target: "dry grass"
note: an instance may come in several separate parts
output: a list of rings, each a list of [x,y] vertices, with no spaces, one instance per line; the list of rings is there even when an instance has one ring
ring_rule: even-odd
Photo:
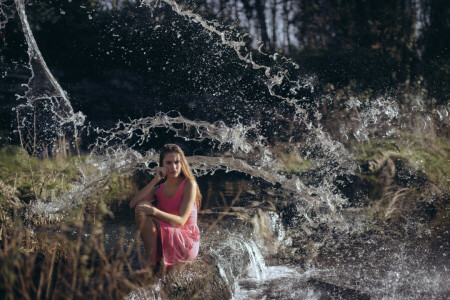
[[[86,224],[73,222],[71,229],[64,225],[45,228],[34,227],[33,229],[23,227],[16,211],[25,207],[35,199],[57,199],[59,195],[70,190],[73,182],[77,181],[80,177],[76,164],[84,163],[86,157],[70,155],[66,150],[51,157],[38,158],[31,156],[24,150],[18,147],[7,146],[0,149],[0,299],[114,299],[123,298],[130,292],[144,286],[149,289],[156,280],[151,272],[136,275],[135,270],[143,260],[141,253],[134,249],[141,249],[139,236],[134,237],[138,244],[132,243],[125,246],[125,233],[121,234],[115,249],[106,251],[102,223],[97,221],[93,228],[85,229]],[[98,197],[102,199],[103,203],[109,199],[120,197],[124,191],[129,192],[135,186],[130,186],[130,179],[112,174],[110,179],[99,193]],[[109,211],[96,206],[96,214],[103,215]],[[85,206],[78,213],[85,214]],[[77,231],[75,238],[69,233]]]
[[[405,135],[395,139],[374,139],[364,143],[359,143],[353,146],[353,150],[359,159],[359,163],[364,169],[360,175],[367,181],[370,187],[369,195],[371,200],[370,204],[377,213],[375,214],[382,220],[397,224],[405,223],[412,216],[420,216],[423,220],[433,218],[433,213],[426,213],[427,206],[439,212],[443,210],[447,203],[445,199],[448,191],[448,182],[450,167],[448,158],[450,149],[446,140],[419,136]]]
[[[373,165],[371,169],[379,169],[384,163],[388,159],[392,156],[401,158],[405,160],[413,167],[424,172],[429,179],[435,184],[444,188],[448,187],[450,174],[450,147],[447,139],[442,139],[419,136],[414,136],[405,134],[396,139],[378,139],[368,140],[367,143],[357,143],[352,146],[352,150],[358,158],[361,164],[368,163]]]
[[[123,237],[118,240],[116,249],[108,254],[104,246],[102,226],[93,229],[88,239],[83,238],[86,232],[81,228],[77,228],[78,232],[75,240],[71,240],[64,232],[56,234],[41,241],[36,241],[28,231],[16,229],[8,230],[3,226],[2,230],[3,234],[0,244],[0,298],[5,299],[116,299],[124,298],[130,291],[139,289],[142,285],[150,289],[155,280],[151,272],[141,274],[137,277],[132,267],[131,260],[132,249],[139,245],[131,244],[125,247]]]

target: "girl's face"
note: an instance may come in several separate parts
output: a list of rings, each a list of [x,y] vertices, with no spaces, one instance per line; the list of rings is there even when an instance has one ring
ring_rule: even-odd
[[[167,177],[178,177],[181,173],[181,161],[179,153],[171,152],[165,155],[163,161],[163,165],[167,170]]]

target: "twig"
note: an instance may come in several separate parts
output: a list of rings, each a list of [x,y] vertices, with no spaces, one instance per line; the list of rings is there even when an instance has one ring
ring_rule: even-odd
[[[238,192],[236,196],[232,201],[229,207],[228,205],[225,210],[221,213],[225,213],[229,212],[236,202],[238,201],[243,189],[244,188],[240,187],[239,188]],[[220,221],[224,218],[224,214],[220,214],[216,220],[210,225],[206,231],[208,232],[214,229]]]

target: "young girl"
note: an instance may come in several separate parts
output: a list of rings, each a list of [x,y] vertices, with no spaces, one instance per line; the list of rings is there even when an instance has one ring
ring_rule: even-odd
[[[143,242],[146,254],[146,265],[152,267],[157,265],[161,261],[167,266],[196,259],[199,249],[199,229],[197,225],[197,212],[200,207],[201,195],[196,181],[190,169],[183,152],[180,147],[174,144],[165,144],[160,154],[160,165],[157,169],[155,178],[132,198],[130,204],[131,208],[135,207],[136,220]],[[158,200],[157,207],[150,204],[156,199]],[[167,178],[164,183],[159,184],[163,178]]]

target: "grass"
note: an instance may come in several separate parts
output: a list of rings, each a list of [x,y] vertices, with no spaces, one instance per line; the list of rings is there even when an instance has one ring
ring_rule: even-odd
[[[151,273],[136,274],[135,269],[143,260],[139,235],[126,244],[124,240],[126,233],[121,233],[115,249],[105,249],[102,217],[106,215],[112,216],[111,206],[116,205],[135,194],[137,190],[133,176],[113,173],[98,182],[94,188],[96,192],[77,206],[64,219],[39,227],[40,221],[33,222],[33,229],[24,226],[16,210],[25,208],[32,200],[49,198],[53,201],[58,201],[58,197],[72,188],[81,178],[77,165],[87,172],[99,172],[96,168],[89,164],[86,156],[62,156],[50,158],[38,158],[30,156],[20,147],[4,146],[0,151],[0,299],[58,299],[62,298],[77,299],[123,299],[132,291],[137,291],[144,288],[150,292],[157,289],[155,285],[162,274],[155,275]],[[179,281],[158,289],[161,295],[166,298],[166,293],[173,293],[172,285],[182,290],[193,289],[181,276]]]
[[[361,169],[360,175],[368,185],[370,204],[375,218],[381,221],[389,221],[391,225],[405,223],[410,216],[419,216],[423,220],[429,220],[432,227],[437,228],[441,224],[448,224],[448,201],[445,196],[448,194],[450,166],[449,157],[450,147],[446,139],[442,139],[404,134],[394,139],[372,139],[364,143],[355,143],[350,146],[357,159]]]
[[[86,156],[58,155],[52,158],[39,158],[31,156],[22,148],[14,146],[6,146],[0,149],[0,218],[3,222],[11,224],[16,214],[16,210],[26,207],[32,201],[38,199],[46,201],[58,201],[61,195],[72,190],[82,177],[78,167],[82,167],[85,172],[98,172],[97,168],[90,166]],[[137,192],[137,188],[131,175],[111,174],[99,183],[95,193],[88,199],[83,199],[82,204],[75,207],[66,217],[66,221],[72,224],[86,213],[86,209],[97,218],[106,215],[113,216],[108,206],[115,201],[120,201],[128,199]],[[46,220],[33,220],[40,224],[47,224]],[[52,222],[63,221],[58,219]]]
[[[94,204],[94,214],[100,220],[99,216],[110,215],[109,203],[116,199],[121,199],[134,193],[135,189],[131,175],[123,176],[113,173],[104,184],[91,199],[86,199],[82,205],[74,208],[61,224],[54,224],[41,232],[38,227],[31,231],[22,225],[21,219],[14,211],[24,208],[34,199],[50,199],[57,202],[59,196],[70,190],[82,177],[76,165],[87,163],[87,156],[58,156],[51,158],[39,158],[31,156],[22,148],[13,146],[6,146],[0,149],[0,217],[1,221],[0,234],[0,299],[56,299],[69,297],[71,299],[105,299],[124,298],[130,291],[138,289],[142,286],[147,286],[156,280],[151,273],[141,274],[139,278],[130,279],[134,273],[131,267],[130,252],[141,247],[133,243],[124,247],[124,240],[119,240],[116,249],[109,251],[105,250],[103,228],[102,222],[97,222],[87,233],[85,213],[90,203]],[[78,233],[76,237],[69,235],[74,230]],[[90,165],[83,165],[84,169],[89,169]],[[136,236],[135,240],[139,243],[140,239]]]
[[[76,167],[76,163],[85,161],[85,157],[81,157],[75,156],[67,158],[46,158],[42,159],[29,156],[23,148],[12,146],[6,146],[0,149],[0,179],[3,184],[14,188],[17,192],[18,199],[39,199],[55,198],[67,191],[72,187],[72,183],[79,179],[80,175]]]
[[[7,224],[11,225],[16,215],[17,210],[27,206],[32,200],[39,199],[57,199],[61,194],[70,190],[75,182],[79,179],[80,175],[76,167],[76,163],[85,161],[85,157],[64,157],[58,156],[54,158],[46,158],[42,159],[30,156],[25,150],[19,147],[9,145],[0,149],[0,218],[3,224]]]
[[[372,162],[375,169],[378,169],[385,160],[390,157],[396,157],[404,160],[412,167],[423,172],[429,180],[440,187],[444,188],[448,187],[450,171],[450,163],[449,159],[450,149],[450,145],[447,140],[427,137],[417,137],[410,135],[403,135],[399,138],[395,139],[374,139],[370,140],[366,143],[353,144],[352,147],[358,158],[360,165]]]
[[[272,151],[276,156],[281,166],[281,170],[289,174],[299,174],[306,171],[313,169],[317,166],[316,162],[314,160],[302,158],[300,154],[298,148],[287,145],[279,144],[273,148]]]
[[[143,286],[150,286],[154,283],[156,278],[150,273],[141,274],[139,278],[132,279],[134,272],[131,266],[130,256],[133,248],[138,247],[133,243],[124,248],[123,238],[119,239],[115,250],[108,253],[105,249],[101,224],[90,233],[88,238],[82,238],[86,232],[82,227],[75,228],[79,233],[75,239],[69,239],[65,232],[49,235],[40,241],[33,238],[29,232],[18,227],[8,230],[3,230],[3,235],[0,241],[0,299],[58,299],[62,298],[77,299],[123,299],[130,291],[135,290]]]

